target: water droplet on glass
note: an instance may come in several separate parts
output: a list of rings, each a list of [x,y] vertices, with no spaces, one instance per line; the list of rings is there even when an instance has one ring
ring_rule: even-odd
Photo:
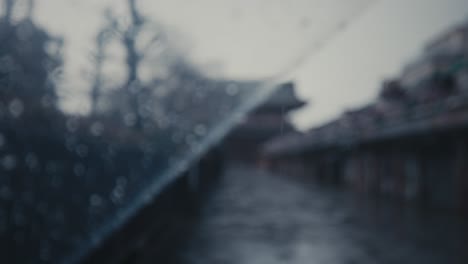
[[[124,122],[126,126],[131,127],[135,125],[136,123],[136,117],[135,115],[131,113],[126,113],[128,114],[125,114],[124,118]]]
[[[56,69],[51,72],[50,73],[49,77],[51,82],[57,83],[62,81],[64,76],[63,67],[62,69],[61,67]]]
[[[125,191],[125,190],[124,186],[120,185],[116,185],[116,187],[112,190],[111,197],[112,202],[116,204],[121,202],[124,197]]]
[[[77,146],[76,149],[77,154],[81,157],[83,157],[87,156],[88,152],[88,147],[85,145],[81,144]]]
[[[182,133],[181,133],[176,132],[172,134],[171,139],[174,143],[178,144],[182,142],[183,138],[183,137]]]
[[[8,108],[10,113],[13,117],[17,118],[22,114],[24,110],[24,106],[21,100],[17,99],[13,99],[9,104]]]
[[[157,124],[159,128],[164,129],[168,128],[170,125],[170,121],[166,118],[158,118],[157,120]]]
[[[78,163],[74,165],[73,171],[76,176],[83,176],[86,170],[85,166],[83,164],[79,163]]]
[[[56,223],[63,223],[65,219],[65,215],[63,211],[59,209],[57,209],[53,215],[53,219],[54,219]]]
[[[60,174],[56,174],[52,176],[51,181],[50,180],[51,186],[52,186],[56,188],[60,188],[62,185],[62,178]]]
[[[16,157],[13,155],[7,155],[3,157],[1,163],[4,169],[8,171],[11,170],[12,170],[16,167],[17,163]]]
[[[25,161],[28,168],[33,169],[37,167],[39,162],[38,161],[37,156],[33,153],[28,153],[25,158]]]
[[[67,149],[69,152],[73,152],[76,148],[76,137],[68,135],[66,137],[65,145]]]
[[[118,177],[116,182],[118,186],[125,186],[127,184],[127,180],[126,178],[121,176],[122,177]]]
[[[189,145],[193,145],[196,141],[196,139],[194,135],[187,135],[185,138],[185,143]]]
[[[194,131],[197,135],[202,136],[206,134],[207,133],[207,129],[205,125],[201,124],[197,124],[199,125],[196,125]]]
[[[155,96],[160,99],[164,97],[168,94],[169,90],[166,86],[159,86],[154,92]]]
[[[53,105],[53,98],[52,100],[51,96],[46,95],[41,98],[41,105],[45,108],[47,108]]]
[[[102,133],[104,129],[104,127],[101,122],[95,122],[91,125],[90,130],[91,134],[94,136],[100,136]]]
[[[97,194],[92,194],[90,197],[89,201],[91,206],[96,207],[98,207],[102,205],[103,204],[103,200],[102,197]]]
[[[231,96],[237,95],[239,91],[239,87],[237,85],[233,84],[228,84],[230,85],[227,85],[226,89],[226,93]]]
[[[78,120],[75,118],[69,118],[66,123],[66,125],[67,129],[71,132],[75,132],[78,128]]]
[[[57,173],[58,169],[58,166],[56,162],[54,161],[48,161],[45,166],[45,167],[47,174],[53,174]]]

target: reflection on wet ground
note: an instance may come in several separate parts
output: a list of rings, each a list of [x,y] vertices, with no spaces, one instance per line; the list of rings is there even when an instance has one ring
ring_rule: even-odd
[[[275,175],[245,166],[230,166],[222,179],[219,187],[204,209],[199,225],[183,250],[182,263],[196,264],[225,263],[259,264],[292,263],[342,264],[363,263],[468,263],[468,243],[467,228],[462,224],[463,220],[448,216],[443,213],[422,213],[410,208],[384,202],[368,202],[369,199],[356,197],[338,190],[327,190],[322,187],[297,181],[279,173]]]

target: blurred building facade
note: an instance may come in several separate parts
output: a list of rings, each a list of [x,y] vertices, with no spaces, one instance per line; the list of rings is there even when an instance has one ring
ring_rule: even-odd
[[[425,47],[423,54],[419,59],[405,67],[400,77],[383,83],[380,93],[376,101],[361,108],[345,112],[338,118],[328,123],[310,130],[303,135],[290,135],[267,142],[263,149],[263,154],[271,167],[283,167],[294,170],[307,176],[314,175],[318,179],[325,182],[342,183],[358,191],[397,198],[407,201],[412,201],[433,207],[458,209],[468,214],[468,62],[468,22],[452,28],[435,39]]]
[[[280,85],[264,103],[257,107],[248,115],[241,122],[229,135],[225,141],[224,145],[227,156],[231,159],[249,161],[254,161],[258,159],[260,147],[267,141],[282,134],[289,133],[298,133],[290,121],[288,115],[292,111],[298,109],[306,104],[296,96],[294,83],[288,82]]]

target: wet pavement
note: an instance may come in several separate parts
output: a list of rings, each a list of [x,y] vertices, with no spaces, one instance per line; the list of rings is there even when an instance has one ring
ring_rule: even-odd
[[[468,263],[468,236],[464,220],[444,213],[425,213],[397,203],[386,202],[355,195],[331,188],[326,188],[294,179],[281,173],[269,173],[245,166],[229,166],[229,168],[221,180],[220,185],[203,210],[200,222],[187,244],[182,250],[182,263],[195,264],[243,264],[310,263],[315,264],[418,263]]]

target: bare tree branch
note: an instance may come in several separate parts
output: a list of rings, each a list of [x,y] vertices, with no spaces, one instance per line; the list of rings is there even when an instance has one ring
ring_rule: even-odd
[[[97,113],[98,103],[101,94],[101,90],[103,82],[103,73],[102,68],[106,57],[105,52],[106,45],[108,41],[108,36],[107,34],[108,28],[104,28],[97,34],[96,39],[96,51],[93,55],[95,64],[93,85],[91,91],[91,112],[93,115]]]
[[[132,20],[132,25],[137,26],[141,26],[144,22],[144,21],[136,6],[136,0],[128,0],[129,7],[130,13]]]
[[[26,17],[30,19],[32,19],[35,7],[35,0],[27,0],[27,6]]]
[[[8,23],[12,21],[11,20],[14,4],[14,0],[4,0],[4,4],[3,5],[5,9],[4,14],[4,18]]]

